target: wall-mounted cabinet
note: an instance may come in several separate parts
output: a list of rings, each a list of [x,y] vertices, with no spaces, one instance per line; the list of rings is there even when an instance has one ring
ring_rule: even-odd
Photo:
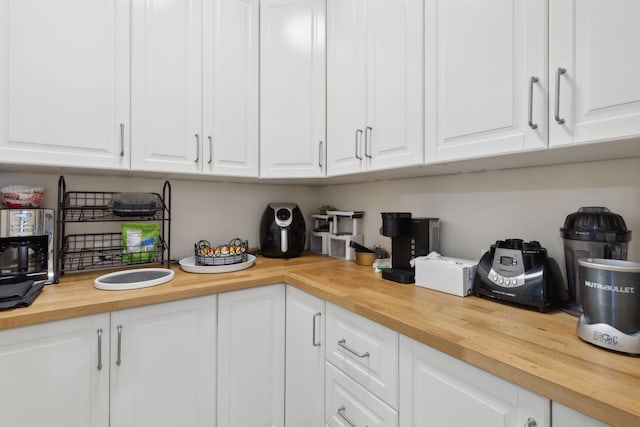
[[[423,164],[424,159],[423,150],[423,25],[422,20],[423,2],[415,0],[397,2],[386,0],[328,0],[327,7],[327,172],[329,176]]]
[[[552,80],[549,113],[550,130],[548,143],[553,147],[640,136],[640,57],[637,53],[640,48],[640,26],[637,21],[640,16],[640,2],[631,0],[593,1],[554,0],[549,2],[550,50],[550,60],[549,75]]]
[[[260,176],[267,178],[286,178],[321,177],[325,175],[326,144],[325,131],[325,86],[326,82],[325,57],[325,0],[261,0],[260,6]]]
[[[545,148],[547,144],[547,49],[546,0],[485,1],[473,2],[458,0],[426,0],[425,5],[425,97],[426,161],[430,163],[510,153]]]
[[[0,157],[4,163],[119,169],[129,169],[129,64],[130,58],[129,33],[130,23],[130,0],[100,0],[88,2],[80,0],[35,1],[3,0],[0,5]]]

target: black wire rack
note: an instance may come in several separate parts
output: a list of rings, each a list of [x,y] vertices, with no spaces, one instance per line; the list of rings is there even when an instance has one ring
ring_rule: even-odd
[[[170,268],[171,200],[171,186],[168,180],[164,182],[162,193],[140,193],[145,199],[145,205],[130,207],[114,206],[114,198],[123,193],[115,192],[67,191],[64,176],[60,176],[58,184],[58,214],[56,235],[57,263],[58,273],[98,269],[105,269],[138,264],[164,264]],[[67,225],[71,223],[92,223],[94,229],[97,222],[109,223],[146,222],[155,222],[160,224],[160,233],[156,247],[150,251],[135,253],[126,253],[122,238],[122,231],[115,231],[68,234]]]

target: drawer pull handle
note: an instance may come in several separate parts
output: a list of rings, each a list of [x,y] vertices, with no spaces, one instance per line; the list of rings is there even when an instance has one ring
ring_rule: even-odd
[[[345,410],[346,410],[345,406],[341,406],[337,411],[337,414],[343,419],[352,427],[357,427],[357,425],[350,420],[345,414]]]
[[[525,427],[537,427],[537,423],[535,419],[531,417],[529,417],[526,422],[524,426]]]
[[[555,102],[555,106],[554,117],[557,123],[561,125],[565,123],[565,119],[560,117],[560,80],[562,75],[566,73],[566,69],[561,67],[556,70],[556,83]]]
[[[338,341],[338,345],[354,355],[360,358],[367,358],[370,356],[369,352],[361,353],[358,352],[350,348],[346,345],[346,340],[344,339],[340,339],[342,340]]]
[[[98,342],[98,359],[97,370],[101,370],[103,365],[102,364],[102,335],[103,331],[101,327],[100,329],[97,330]]]
[[[317,342],[316,337],[316,328],[317,330],[316,321],[322,314],[321,312],[317,312],[313,317],[313,321],[312,326],[313,329],[312,334],[312,343],[314,347],[318,347],[321,346],[321,342]]]
[[[122,346],[122,326],[118,324],[117,329],[117,355],[116,366],[120,366],[122,362],[121,354]]]
[[[528,123],[531,129],[535,129],[534,130],[538,128],[537,124],[533,122],[533,87],[535,82],[536,84],[539,80],[539,78],[534,76],[530,77],[529,89],[529,93],[528,114]]]

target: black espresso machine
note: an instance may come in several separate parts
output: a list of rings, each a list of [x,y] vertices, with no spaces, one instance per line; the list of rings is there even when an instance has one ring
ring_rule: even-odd
[[[521,239],[497,240],[481,258],[477,268],[473,283],[473,291],[476,296],[487,297],[507,302],[525,305],[537,308],[541,313],[559,307],[568,297],[568,289],[556,261],[547,255],[547,250],[537,241],[525,242]]]

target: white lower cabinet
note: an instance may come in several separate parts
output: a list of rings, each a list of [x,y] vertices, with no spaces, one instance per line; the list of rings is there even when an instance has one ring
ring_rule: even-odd
[[[472,425],[476,427],[503,427],[526,426],[549,427],[551,405],[549,399],[543,397],[411,339],[401,335],[400,342],[400,405],[402,409],[400,427],[434,426],[465,427]]]
[[[608,427],[608,425],[594,419],[556,402],[552,402],[552,420],[551,425],[555,427]]]
[[[20,427],[46,426],[59,427],[109,427],[109,421],[109,313],[52,322],[0,331],[0,376],[4,385],[0,388],[0,414],[3,426]]]
[[[274,426],[284,426],[285,333],[285,284],[277,284],[219,294],[218,319],[218,345],[220,350],[218,356],[218,404],[217,425],[223,427]]]
[[[377,426],[384,427],[398,427],[398,412],[385,403],[334,366],[327,362],[326,373],[326,400],[325,419],[330,427],[343,427],[364,426],[373,427]],[[447,424],[439,424],[443,426]]]
[[[288,285],[286,293],[286,338],[285,411],[285,426],[290,427],[322,427],[324,423],[325,342],[324,337],[325,301]]]
[[[215,424],[216,383],[215,378],[216,343],[216,295],[207,296],[113,312],[111,316],[111,416],[110,427],[140,427],[145,426],[164,427],[209,427]]]

